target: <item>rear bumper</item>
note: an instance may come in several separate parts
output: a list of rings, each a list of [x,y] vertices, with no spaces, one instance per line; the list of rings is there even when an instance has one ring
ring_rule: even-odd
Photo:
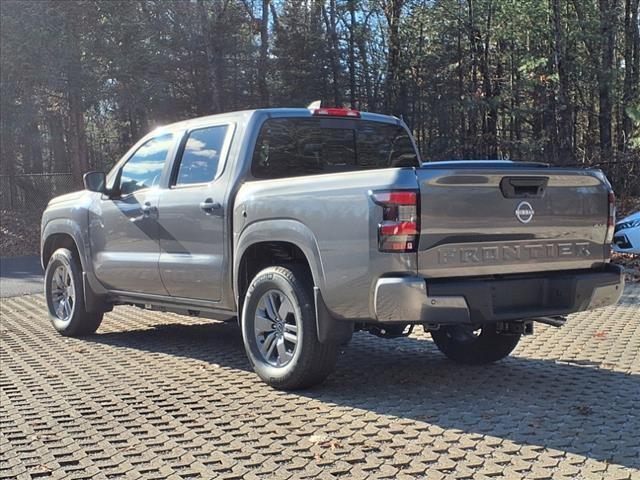
[[[622,294],[624,283],[622,268],[608,264],[603,270],[581,270],[463,279],[426,280],[420,277],[395,277],[379,279],[376,285],[374,301],[377,320],[381,322],[405,322],[439,324],[484,323],[563,315],[615,304]]]

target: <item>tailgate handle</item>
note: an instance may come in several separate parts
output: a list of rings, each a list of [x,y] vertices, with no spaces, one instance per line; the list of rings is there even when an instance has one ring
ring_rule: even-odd
[[[548,177],[503,177],[500,183],[500,188],[502,193],[505,198],[529,198],[542,197],[546,188],[548,180]]]

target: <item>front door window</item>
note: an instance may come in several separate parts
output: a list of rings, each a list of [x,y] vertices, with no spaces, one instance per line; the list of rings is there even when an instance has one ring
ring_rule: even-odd
[[[150,188],[158,185],[164,166],[167,155],[172,146],[173,136],[170,132],[152,139],[144,143],[130,158],[122,168],[120,179],[120,194],[124,196],[145,188]]]

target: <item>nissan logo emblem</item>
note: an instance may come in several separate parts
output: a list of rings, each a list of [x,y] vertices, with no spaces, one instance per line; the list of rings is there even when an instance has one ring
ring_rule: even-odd
[[[530,222],[535,214],[534,210],[532,206],[529,202],[524,201],[519,203],[515,211],[515,215],[520,222],[525,224]]]

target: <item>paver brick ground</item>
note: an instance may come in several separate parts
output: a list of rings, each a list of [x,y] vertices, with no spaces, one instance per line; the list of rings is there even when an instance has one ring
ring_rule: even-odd
[[[640,479],[640,285],[629,285],[619,305],[573,316],[563,329],[536,325],[536,335],[524,338],[511,357],[494,365],[478,367],[457,366],[444,358],[422,331],[404,339],[386,340],[359,332],[341,354],[336,371],[323,385],[303,392],[283,393],[265,386],[248,367],[238,326],[121,306],[107,315],[97,334],[83,339],[62,338],[50,326],[41,295],[1,299],[0,478],[185,478],[475,478]]]

